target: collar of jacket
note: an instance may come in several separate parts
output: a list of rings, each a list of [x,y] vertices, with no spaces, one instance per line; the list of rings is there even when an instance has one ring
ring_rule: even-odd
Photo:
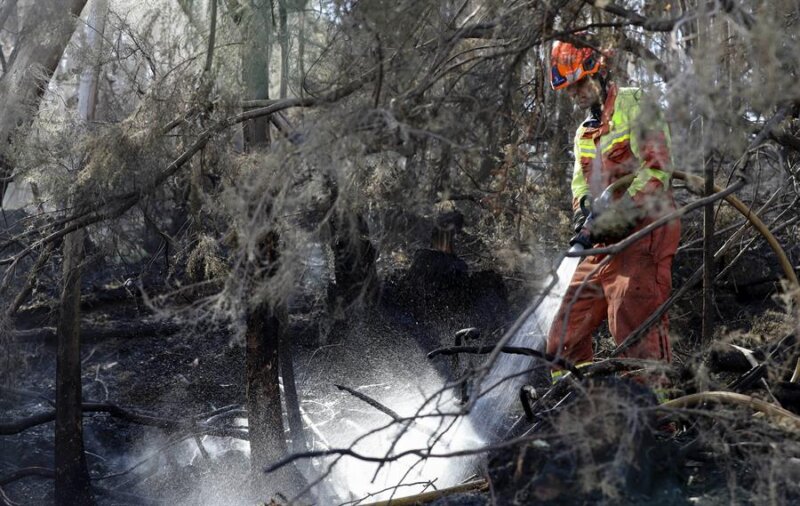
[[[610,129],[610,121],[614,114],[615,102],[617,94],[617,85],[613,82],[609,82],[607,86],[607,96],[602,109],[601,122],[598,130],[594,135],[595,139],[608,133]]]

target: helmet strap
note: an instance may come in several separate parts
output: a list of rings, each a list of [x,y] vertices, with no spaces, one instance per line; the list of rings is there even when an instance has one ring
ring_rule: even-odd
[[[608,79],[608,75],[603,70],[595,75],[600,85],[601,91],[601,95],[602,103],[606,103],[605,102],[607,98]]]
[[[591,79],[595,79],[600,85],[600,102],[591,106],[590,112],[593,119],[600,121],[602,116],[602,108],[605,103],[607,98],[608,78],[607,74],[604,72],[600,72],[590,76]]]

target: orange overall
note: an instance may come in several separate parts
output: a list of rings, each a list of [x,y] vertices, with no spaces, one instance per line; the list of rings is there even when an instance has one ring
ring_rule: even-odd
[[[591,361],[593,356],[592,334],[607,316],[611,333],[619,344],[668,298],[671,291],[671,265],[680,237],[680,223],[676,220],[647,235],[616,255],[605,265],[597,269],[602,257],[588,257],[579,264],[551,327],[547,345],[547,352],[578,364]],[[600,121],[588,121],[579,128],[575,140],[575,168],[572,181],[573,207],[577,208],[580,198],[588,194],[598,197],[603,189],[621,177],[632,173],[636,176],[627,191],[645,217],[638,222],[634,232],[675,208],[670,187],[669,131],[656,112],[645,114],[640,103],[641,91],[634,88],[619,88],[610,83]],[[625,353],[626,357],[671,361],[671,351],[668,335],[668,320],[665,314],[660,323],[651,327],[647,335]],[[640,123],[649,119],[651,124]]]

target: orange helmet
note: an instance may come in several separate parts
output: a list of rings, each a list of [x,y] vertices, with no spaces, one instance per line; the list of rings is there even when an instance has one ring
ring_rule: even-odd
[[[554,90],[559,90],[577,82],[586,76],[599,72],[601,68],[602,58],[595,50],[587,47],[577,47],[567,42],[557,41],[552,48],[551,57],[551,85]]]

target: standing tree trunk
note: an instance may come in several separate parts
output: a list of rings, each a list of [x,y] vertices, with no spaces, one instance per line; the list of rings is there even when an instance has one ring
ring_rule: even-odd
[[[301,2],[300,23],[299,29],[297,34],[298,54],[297,60],[298,76],[298,83],[297,94],[303,97],[304,93],[305,69],[304,56],[305,58],[305,22],[306,18],[305,9],[305,0]]]
[[[82,428],[82,397],[80,347],[80,294],[81,264],[84,254],[83,248],[84,232],[80,230],[69,234],[65,237],[63,246],[64,260],[64,285],[60,301],[59,323],[57,329],[56,406],[55,433],[55,496],[57,505],[94,504],[90,484],[83,443]]]
[[[246,14],[242,20],[242,25],[244,38],[243,43],[242,68],[246,99],[253,100],[269,99],[270,67],[272,27],[271,21],[272,17],[271,0],[250,0]],[[244,127],[245,149],[262,146],[268,146],[270,142],[269,117],[260,117],[245,123]]]
[[[286,341],[287,311],[284,305],[276,306],[270,299],[248,307],[246,318],[246,371],[248,420],[251,455],[251,469],[255,493],[261,496],[279,491],[286,493],[298,490],[298,485],[302,478],[294,466],[287,466],[268,476],[264,474],[263,469],[288,454],[282,411],[279,378],[281,341]],[[248,11],[242,22],[245,44],[242,63],[246,97],[250,99],[269,99],[269,61],[271,37],[271,0],[250,0]],[[253,284],[268,283],[274,274],[279,257],[279,235],[273,230],[268,232],[259,240],[256,258],[250,261],[248,270],[254,277]],[[249,121],[245,126],[245,149],[267,149],[270,143],[269,117]],[[282,364],[285,379],[291,362]],[[268,209],[264,214],[264,220],[270,219]]]
[[[279,384],[279,348],[280,336],[284,331],[285,319],[266,302],[250,309],[247,315],[246,346],[246,369],[248,422],[253,476],[257,483],[265,479],[263,468],[288,454],[284,431]]]
[[[294,371],[292,341],[288,332],[284,331],[280,334],[279,352],[280,370],[283,386],[285,406],[291,439],[291,451],[294,453],[299,453],[307,450],[300,407],[300,402],[297,390]]]
[[[281,51],[281,73],[279,93],[279,98],[286,98],[287,94],[287,90],[289,73],[289,33],[287,23],[288,16],[287,11],[286,0],[278,0],[279,14],[279,40]]]
[[[81,269],[84,258],[85,231],[80,229],[65,236],[63,247],[63,262],[64,284],[60,302],[57,360],[55,442],[55,491],[56,503],[60,505],[94,504],[83,445],[82,424],[82,397],[80,347],[80,313]],[[80,118],[87,123],[94,118],[97,100],[98,64],[82,72],[78,93],[79,99],[78,106]],[[95,0],[86,27],[87,42],[93,61],[100,61],[100,53],[107,9],[107,0]],[[80,206],[82,202],[76,200],[73,205]]]
[[[13,171],[9,158],[11,147],[12,134],[19,128],[27,128],[32,122],[37,112],[42,94],[45,90],[75,29],[75,18],[80,14],[87,0],[65,0],[61,2],[54,2],[50,0],[36,0],[20,23],[23,34],[18,39],[18,48],[14,49],[14,58],[9,62],[0,84],[0,171],[0,180],[4,181],[0,193],[0,202],[5,194],[7,187],[6,181]]]

